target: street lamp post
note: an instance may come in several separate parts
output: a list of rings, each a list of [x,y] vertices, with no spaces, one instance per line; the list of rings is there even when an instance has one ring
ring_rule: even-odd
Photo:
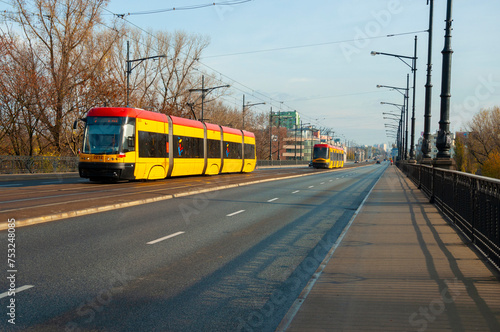
[[[432,66],[432,44],[433,22],[433,18],[434,0],[428,0],[427,3],[430,4],[429,22],[428,37],[428,54],[427,73],[427,77],[425,87],[425,97],[424,120],[424,126],[423,139],[421,149],[423,155],[422,164],[431,164],[431,151],[432,149],[430,139],[431,131],[430,133],[431,121],[431,110],[432,88],[431,78]]]
[[[258,105],[262,105],[266,104],[265,102],[257,103],[250,104],[248,101],[246,105],[245,102],[245,95],[243,95],[242,113],[242,129],[245,130],[245,108],[249,108],[249,107]]]
[[[403,154],[401,159],[406,160],[408,157],[408,113],[409,85],[409,75],[407,75],[407,87],[405,88],[391,86],[381,85],[377,85],[377,88],[382,88],[382,87],[391,89],[397,91],[402,94],[404,98],[404,102],[402,106],[402,123],[403,121],[402,133],[405,131],[405,135],[402,134],[404,143],[402,152]],[[389,104],[398,106],[398,104],[386,103],[384,104]],[[401,92],[402,89],[406,93]],[[405,105],[406,107],[406,113],[405,110]]]
[[[165,55],[160,55],[143,58],[130,60],[129,58],[129,54],[130,50],[129,41],[127,41],[127,58],[126,63],[127,67],[126,72],[126,84],[127,82],[126,91],[126,107],[129,107],[129,91],[130,79],[130,75],[133,69],[134,69],[141,63],[146,60],[153,59],[161,58],[165,58],[167,56]],[[132,67],[132,62],[137,62],[137,64],[136,65]]]
[[[269,147],[269,160],[272,161],[272,118],[273,116],[272,107],[270,107],[270,111],[269,126],[269,140],[270,138]]]
[[[200,89],[190,89],[189,92],[200,92],[202,93],[201,98],[202,98],[201,107],[201,117],[200,121],[204,121],[204,104],[206,95],[216,89],[223,88],[227,88],[231,86],[229,85],[225,85],[207,88],[205,88],[204,83],[204,75],[202,75],[202,88]],[[191,104],[188,105],[193,105],[196,101]],[[196,120],[196,115],[195,118]]]
[[[304,126],[309,125],[310,127],[311,123],[302,123],[302,120],[301,122],[301,141],[302,145],[301,154],[302,157],[301,160],[304,160],[305,154],[305,141],[303,140],[303,136],[302,134]],[[306,141],[307,139],[307,133],[306,135]]]
[[[404,115],[405,105],[398,104],[385,102],[381,102],[381,104],[392,105],[402,110],[399,116],[397,114],[393,113],[383,113],[384,115],[388,115],[396,117],[394,119],[398,118],[399,120],[398,136],[396,144],[398,148],[398,158],[400,159],[404,159],[402,158],[404,151],[403,152],[404,141],[403,129],[404,125]]]
[[[413,79],[412,114],[411,140],[410,153],[410,158],[411,162],[415,162],[415,151],[414,147],[415,135],[415,104],[416,82],[416,74],[417,66],[416,68],[417,52],[417,36],[415,36],[414,41],[414,56],[405,56],[394,54],[389,53],[379,52],[372,51],[371,54],[375,56],[376,55],[382,55],[391,56],[395,57],[399,59],[408,66],[410,67],[413,74]],[[404,60],[406,59],[411,60],[411,64]]]
[[[450,152],[452,140],[449,129],[450,125],[449,115],[450,113],[450,103],[451,95],[450,91],[451,85],[451,63],[453,51],[451,47],[452,15],[452,0],[448,0],[447,5],[445,41],[444,48],[442,52],[443,56],[442,77],[440,115],[439,128],[438,135],[436,141],[436,145],[438,152],[433,166],[450,169],[455,169],[456,166]]]

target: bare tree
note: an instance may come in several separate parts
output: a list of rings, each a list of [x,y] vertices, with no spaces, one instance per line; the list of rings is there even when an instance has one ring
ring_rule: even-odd
[[[164,32],[141,34],[136,29],[130,32],[132,52],[131,59],[140,59],[157,56],[165,56],[165,58],[160,58],[155,61],[149,60],[141,62],[134,70],[130,79],[130,104],[142,108],[153,108],[163,113],[181,116],[187,116],[191,113],[186,104],[189,100],[189,90],[201,85],[201,75],[195,70],[195,66],[202,52],[208,45],[208,39],[197,35],[189,35],[183,32],[168,33]]]
[[[99,23],[101,11],[109,0],[75,0],[71,1],[57,0],[36,0],[32,2],[28,2],[21,0],[12,0],[18,14],[13,18],[21,26],[23,34],[30,48],[34,51],[40,63],[42,75],[46,77],[46,86],[48,94],[47,104],[40,116],[41,121],[50,134],[50,139],[56,153],[60,154],[63,149],[63,141],[64,121],[75,109],[71,103],[71,96],[77,89],[91,79],[102,59],[110,50],[94,49],[88,49],[89,43]],[[92,53],[96,55],[91,57]]]
[[[10,144],[2,144],[2,150],[18,155],[33,155],[35,151],[39,152],[45,148],[46,144],[42,144],[44,133],[40,128],[39,124],[44,105],[45,80],[38,70],[39,62],[32,48],[4,33],[2,37],[4,53],[0,61],[0,129],[0,139],[5,135]]]

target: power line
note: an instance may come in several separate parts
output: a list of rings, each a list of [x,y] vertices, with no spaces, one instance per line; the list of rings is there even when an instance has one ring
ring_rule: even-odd
[[[360,95],[371,94],[377,93],[380,94],[380,91],[376,90],[377,91],[370,91],[355,93],[346,94],[334,95],[325,96],[309,97],[299,98],[291,100],[286,100],[287,103],[294,102],[308,101],[315,100],[323,99],[336,98],[343,97]]]
[[[343,43],[352,42],[356,42],[360,39],[351,39],[349,40],[333,41],[329,42],[301,45],[292,46],[275,48],[258,50],[248,51],[234,53],[206,56],[202,58],[208,58],[223,57],[241,55],[253,54],[258,53],[280,51],[285,50],[314,47]],[[398,36],[411,34],[415,34],[427,32],[427,30],[422,30],[418,31],[409,32],[394,34],[390,34],[383,36],[379,36],[363,38],[362,40],[367,40],[384,38],[388,38]]]
[[[135,12],[119,14],[113,14],[122,18],[125,16],[140,15],[146,15],[162,13],[166,12],[175,11],[191,10],[198,9],[215,6],[228,6],[237,5],[253,1],[254,0],[231,0],[227,1],[216,3],[215,2],[207,4],[193,5],[184,6],[165,9],[152,10],[148,11]]]

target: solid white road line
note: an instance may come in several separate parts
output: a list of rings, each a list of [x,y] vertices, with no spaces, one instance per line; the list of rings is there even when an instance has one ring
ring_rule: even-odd
[[[147,244],[154,244],[165,240],[170,238],[186,233],[181,231],[158,239],[157,239],[153,241],[148,242]]]
[[[12,292],[8,291],[0,294],[0,299],[5,297],[9,296],[9,292],[10,294],[14,293],[16,294],[20,292],[28,289],[34,287],[33,285],[26,285],[17,288]]]
[[[272,202],[277,200],[280,198],[274,198],[267,201],[268,202]]]
[[[227,215],[225,216],[230,217],[241,213],[245,211],[246,210],[240,210],[238,211],[237,211],[233,213]]]

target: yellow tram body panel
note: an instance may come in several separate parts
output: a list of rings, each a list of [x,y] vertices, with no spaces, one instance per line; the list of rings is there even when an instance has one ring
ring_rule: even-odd
[[[207,153],[207,166],[205,172],[206,175],[216,175],[220,173],[222,169],[222,160],[221,127],[217,125],[206,123],[206,127],[207,147],[206,145]]]
[[[203,143],[204,137],[204,127],[202,122],[171,116],[173,127],[173,132],[171,145],[173,150],[172,152],[174,161],[171,176],[177,176],[198,175],[203,174],[205,166],[204,151]]]
[[[244,137],[244,166],[242,171],[245,172],[251,172],[255,169],[256,165],[255,143],[256,143],[254,134],[246,131],[243,131]]]
[[[243,150],[242,146],[243,138],[242,131],[222,126],[223,136],[223,160],[222,173],[227,173],[242,172],[243,168]]]
[[[169,166],[169,159],[164,157],[167,152],[167,145],[164,146],[165,151],[165,155],[157,157],[155,153],[148,153],[142,152],[146,149],[152,149],[152,145],[158,148],[159,143],[155,140],[162,135],[168,135],[168,123],[151,119],[136,118],[136,146],[139,150],[136,154],[136,163],[134,175],[136,179],[147,179],[149,180],[162,179],[166,177]],[[144,143],[144,139],[149,140]]]

